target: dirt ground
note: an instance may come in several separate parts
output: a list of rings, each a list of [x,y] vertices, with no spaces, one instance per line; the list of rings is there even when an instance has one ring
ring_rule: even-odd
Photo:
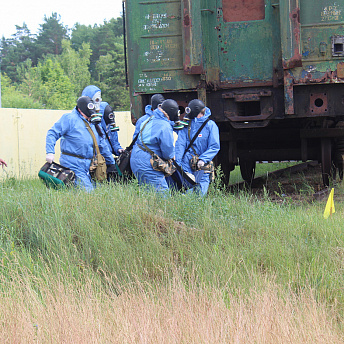
[[[289,169],[277,171],[255,179],[250,186],[249,184],[243,182],[231,187],[231,192],[244,189],[258,197],[263,198],[269,197],[269,199],[278,202],[284,202],[288,201],[297,202],[307,202],[320,201],[327,197],[332,187],[339,184],[339,180],[328,188],[325,188],[323,184],[321,172],[321,164],[309,164],[308,167],[300,171],[296,171]],[[344,201],[344,195],[342,197]]]

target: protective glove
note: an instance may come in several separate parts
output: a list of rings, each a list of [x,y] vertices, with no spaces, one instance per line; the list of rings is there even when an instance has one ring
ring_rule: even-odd
[[[54,159],[54,154],[53,153],[50,153],[46,154],[46,160],[48,163],[52,163]]]
[[[125,149],[121,148],[119,149],[118,150],[119,155],[120,154],[124,152],[124,150]]]
[[[198,160],[197,165],[198,169],[201,169],[205,164],[206,163],[202,160]]]

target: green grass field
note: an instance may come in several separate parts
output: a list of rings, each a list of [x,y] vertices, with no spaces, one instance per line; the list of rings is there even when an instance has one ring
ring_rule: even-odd
[[[327,221],[323,217],[326,200],[310,202],[274,202],[268,196],[257,198],[244,190],[234,194],[226,193],[218,182],[212,183],[208,196],[202,199],[194,195],[175,195],[169,198],[161,198],[153,192],[140,189],[135,183],[103,185],[90,194],[80,190],[49,190],[38,180],[26,180],[6,179],[0,185],[0,291],[7,301],[2,306],[11,308],[11,301],[23,292],[23,286],[34,295],[35,304],[46,305],[48,299],[44,297],[42,290],[50,290],[56,301],[57,280],[59,286],[73,291],[74,296],[86,286],[91,286],[96,299],[102,300],[105,296],[113,298],[134,291],[157,298],[160,290],[170,290],[173,283],[177,278],[179,288],[187,292],[216,290],[217,296],[225,309],[230,310],[234,298],[252,298],[252,289],[258,295],[256,301],[267,290],[272,290],[285,306],[290,298],[297,298],[309,292],[313,303],[319,306],[334,324],[330,326],[341,342],[342,317],[344,313],[344,261],[343,202],[337,197],[343,193],[343,186],[335,187],[335,203],[336,211]],[[30,332],[34,338],[47,339],[42,334],[30,327]],[[51,342],[58,342],[60,337],[52,337]],[[185,336],[182,341],[166,341],[189,343]],[[127,338],[124,342],[137,342]],[[25,307],[30,308],[29,302]]]

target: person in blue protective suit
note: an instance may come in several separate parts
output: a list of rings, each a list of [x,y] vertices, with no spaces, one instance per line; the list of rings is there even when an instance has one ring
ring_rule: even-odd
[[[179,131],[178,138],[176,142],[176,161],[183,169],[186,173],[191,173],[195,176],[195,180],[199,185],[199,190],[203,196],[206,194],[210,183],[210,174],[208,168],[209,166],[213,166],[211,162],[218,152],[220,148],[219,130],[215,122],[209,119],[211,112],[209,108],[205,107],[204,103],[197,99],[193,99],[188,105],[186,112],[190,121],[188,126]],[[201,126],[206,121],[207,121],[205,125],[197,136],[191,147],[188,148],[190,142]]]
[[[101,102],[100,107],[100,113],[102,114],[101,125],[102,128],[104,132],[107,136],[109,140],[107,140],[108,145],[110,150],[113,154],[117,156],[121,154],[124,150],[121,146],[118,139],[118,132],[119,128],[116,125],[115,120],[115,116],[112,107],[106,102]]]
[[[145,115],[141,116],[137,121],[135,125],[135,130],[133,136],[133,141],[139,132],[141,125],[144,122],[151,116],[152,116],[154,110],[157,109],[158,105],[164,103],[162,102],[166,99],[160,94],[154,94],[151,98],[151,104],[146,106],[145,109]]]
[[[168,185],[163,172],[154,170],[151,164],[151,154],[146,150],[145,146],[164,160],[173,159],[175,154],[174,144],[173,131],[169,121],[177,119],[179,110],[178,104],[173,99],[166,99],[158,108],[153,111],[153,115],[141,124],[137,142],[132,151],[130,162],[131,168],[140,185],[145,184],[153,186],[157,191],[162,192],[168,191]]]
[[[95,136],[100,152],[104,157],[108,166],[113,166],[115,161],[105,140],[105,137],[99,125],[100,121],[99,115],[95,111],[95,107],[94,103],[90,97],[84,96],[78,99],[76,107],[69,113],[64,114],[53,126],[48,132],[46,138],[46,161],[52,163],[54,159],[56,141],[61,138],[60,145],[61,149],[60,164],[74,171],[76,178],[76,184],[84,188],[88,191],[93,190],[94,186],[91,180],[90,172],[89,172],[91,161],[94,155],[94,145],[92,137],[86,126],[86,122],[88,122]]]
[[[95,107],[95,110],[98,114],[100,111],[100,105],[102,101],[100,88],[94,85],[90,85],[86,87],[85,87],[83,91],[81,96],[87,96],[91,98],[94,103]]]

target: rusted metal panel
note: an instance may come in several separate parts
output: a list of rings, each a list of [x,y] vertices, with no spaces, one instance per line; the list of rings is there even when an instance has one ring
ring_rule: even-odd
[[[251,90],[246,90],[246,92],[242,90],[238,91],[232,92],[227,92],[222,94],[222,98],[226,100],[226,108],[224,112],[226,117],[232,122],[242,122],[240,123],[249,122],[260,121],[261,124],[273,115],[273,107],[272,92],[269,90],[258,90],[254,92]]]
[[[287,32],[287,37],[290,39],[286,42],[282,42],[282,51],[284,50],[286,55],[284,57],[282,62],[284,69],[289,69],[302,66],[302,61],[300,39],[301,30],[300,19],[300,11],[299,7],[298,0],[290,0],[289,15],[289,20],[288,25],[290,28],[290,32]],[[286,48],[284,44],[289,44]],[[288,42],[291,41],[291,44]]]
[[[271,91],[258,91],[260,92],[252,93],[240,93],[240,94],[233,92],[224,93],[222,94],[222,98],[235,98],[233,99],[237,102],[244,102],[255,101],[260,100],[261,97],[271,97],[272,93]]]
[[[217,35],[218,19],[218,13],[220,5],[217,0],[213,0],[211,1],[191,1],[194,3],[200,2],[201,4],[200,10],[201,16],[201,27],[203,50],[203,61],[205,80],[207,84],[209,89],[213,90],[217,90],[219,87],[220,72],[218,51],[219,47],[219,43]]]
[[[302,64],[301,50],[300,39],[301,30],[300,17],[300,9],[299,0],[280,0],[280,13],[281,35],[282,60],[283,68],[285,69],[289,69],[303,65]]]
[[[201,18],[201,12],[200,5],[199,1],[182,0],[183,4],[182,13],[183,11],[182,25],[183,23],[183,67],[186,74],[203,74],[202,41]]]
[[[282,60],[283,69],[285,70],[284,75],[284,87],[285,109],[285,114],[294,114],[293,82],[293,78],[289,70],[295,67],[302,66],[302,61],[300,41],[300,36],[301,30],[299,10],[299,0],[281,0],[280,5],[280,14],[281,36]]]
[[[129,74],[132,101],[136,118],[139,113],[136,109],[140,102],[134,98],[140,95],[157,93],[194,92],[207,101],[212,94],[226,90],[243,89],[248,91],[234,96],[233,101],[240,103],[261,101],[262,97],[255,93],[257,88],[273,90],[274,95],[270,105],[274,113],[273,118],[321,116],[326,112],[332,113],[333,105],[318,107],[314,105],[315,99],[311,98],[310,93],[321,93],[321,91],[309,91],[303,107],[295,106],[295,89],[300,86],[308,86],[344,83],[344,0],[337,1],[329,0],[272,0],[136,0],[126,0],[127,8]],[[218,117],[228,121],[223,111],[228,111],[234,115],[235,110],[224,108],[228,105],[224,99],[224,105],[219,104],[220,111]],[[144,107],[147,96],[140,106]]]
[[[328,110],[328,104],[327,93],[311,93],[310,96],[310,110],[311,114],[326,114],[326,113]]]
[[[285,102],[285,113],[289,115],[295,114],[294,93],[294,87],[302,85],[338,83],[344,83],[344,69],[341,61],[335,59],[344,59],[344,33],[342,29],[344,22],[344,1],[334,2],[330,0],[321,0],[317,1],[307,0],[303,0],[300,5],[297,0],[289,0],[281,2],[281,30],[284,76]],[[306,111],[307,115],[323,115],[328,113],[325,96],[323,106],[317,107],[314,103],[315,99],[310,97],[309,101],[311,105]],[[283,22],[283,10],[286,14],[289,10],[289,21]],[[341,56],[341,50],[343,50],[343,56]]]
[[[337,77],[341,79],[344,79],[344,62],[339,62],[337,65]]]
[[[240,0],[223,0],[222,2],[223,18],[225,22],[251,21],[254,20],[263,20],[265,17],[265,0],[248,0],[244,1]]]
[[[294,106],[294,96],[293,83],[294,79],[293,76],[289,70],[284,70],[284,102],[285,114],[293,114],[295,113]]]
[[[205,105],[209,105],[207,103],[206,91],[206,88],[205,87],[201,87],[197,89],[197,98],[201,100]]]

